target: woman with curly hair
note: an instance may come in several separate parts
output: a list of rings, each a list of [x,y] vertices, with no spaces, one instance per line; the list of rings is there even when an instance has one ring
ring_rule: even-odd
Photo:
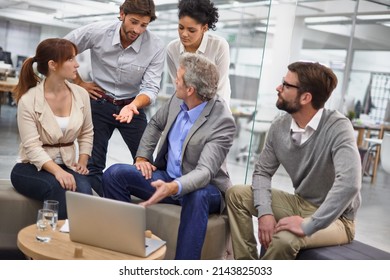
[[[210,0],[180,0],[178,4],[178,18],[179,16],[178,31],[179,37],[168,44],[167,49],[167,61],[169,73],[173,83],[173,85],[176,78],[176,74],[179,63],[179,58],[182,53],[186,52],[195,53],[203,55],[215,63],[219,71],[219,81],[217,93],[229,104],[230,100],[231,92],[229,76],[230,54],[228,42],[223,38],[214,34],[207,32],[209,29],[216,30],[216,25],[219,17],[218,10]]]

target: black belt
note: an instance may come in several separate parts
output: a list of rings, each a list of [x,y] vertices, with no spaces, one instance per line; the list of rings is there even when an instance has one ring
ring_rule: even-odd
[[[75,143],[73,142],[68,142],[70,143],[65,143],[49,144],[43,144],[42,147],[55,147],[59,148],[62,147],[71,146]]]
[[[117,106],[125,106],[131,103],[135,98],[121,99],[120,100],[116,99],[113,98],[103,93],[102,94],[101,99],[103,99],[107,101],[112,104],[116,105]]]

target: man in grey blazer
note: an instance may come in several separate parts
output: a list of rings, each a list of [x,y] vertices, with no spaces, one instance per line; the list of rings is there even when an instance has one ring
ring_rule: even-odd
[[[134,165],[122,164],[116,164],[110,167],[103,175],[103,188],[106,197],[127,202],[131,202],[130,194],[145,200],[142,205],[147,206],[160,202],[175,204],[182,206],[176,253],[175,259],[200,259],[203,244],[207,228],[208,214],[221,212],[224,207],[224,192],[232,185],[224,163],[228,152],[232,144],[236,129],[233,117],[224,100],[216,95],[218,83],[218,72],[215,65],[210,60],[200,55],[187,53],[180,57],[180,66],[177,72],[175,95],[157,111],[148,124],[140,143]],[[155,160],[152,158],[158,143],[159,144]]]

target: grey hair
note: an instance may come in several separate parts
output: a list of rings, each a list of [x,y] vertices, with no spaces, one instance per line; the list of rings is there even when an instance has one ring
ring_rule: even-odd
[[[214,63],[207,58],[201,55],[192,53],[184,53],[180,58],[180,66],[185,69],[184,78],[183,76],[184,82],[188,87],[194,87],[196,91],[197,96],[203,101],[207,101],[213,98],[217,91],[219,79],[219,74],[217,68]]]

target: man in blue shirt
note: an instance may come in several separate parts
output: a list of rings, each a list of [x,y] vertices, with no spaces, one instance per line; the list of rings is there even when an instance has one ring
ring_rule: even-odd
[[[176,86],[176,94],[158,110],[149,123],[141,140],[134,165],[122,164],[116,164],[107,169],[103,176],[103,188],[106,197],[131,203],[131,194],[146,201],[141,204],[147,206],[160,202],[181,205],[182,209],[177,242],[176,259],[200,259],[203,244],[207,229],[208,215],[212,213],[220,213],[224,208],[224,193],[232,184],[224,164],[228,152],[232,144],[236,128],[233,117],[224,100],[216,95],[218,83],[218,72],[215,64],[203,56],[186,52],[180,59],[180,66],[177,71]],[[159,145],[155,160],[153,155],[158,143]]]
[[[102,196],[101,181],[101,176],[105,167],[108,142],[115,128],[119,130],[134,159],[138,148],[139,142],[147,123],[146,115],[142,109],[156,100],[160,87],[161,77],[164,65],[165,53],[164,44],[162,40],[147,30],[148,24],[156,19],[154,2],[150,0],[125,0],[120,7],[119,21],[108,24],[104,22],[93,23],[70,32],[65,38],[76,44],[80,53],[88,49],[90,50],[93,82],[85,82],[78,76],[74,82],[85,88],[90,93],[94,130],[94,138],[92,155],[88,167],[93,187],[98,194]]]

